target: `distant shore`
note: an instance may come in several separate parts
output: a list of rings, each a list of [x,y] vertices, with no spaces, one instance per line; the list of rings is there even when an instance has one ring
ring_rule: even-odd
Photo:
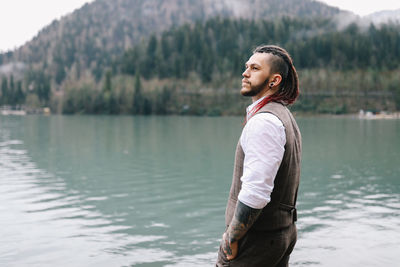
[[[376,112],[360,110],[358,113],[343,113],[339,114],[327,113],[310,112],[298,111],[292,111],[295,116],[304,117],[343,117],[356,118],[366,120],[383,120],[400,119],[400,111],[393,112],[385,111]],[[17,116],[23,116],[32,114],[39,115],[43,115],[60,114],[58,113],[52,113],[50,107],[36,108],[32,108],[24,106],[5,106],[0,106],[0,114],[6,116],[10,115]],[[195,114],[187,113],[177,114],[174,113],[170,114],[163,114],[162,116],[166,115],[189,116],[195,116],[217,117],[222,116],[241,116],[236,114],[216,114],[210,113],[202,115],[203,114]],[[77,113],[77,115],[81,115],[85,114],[90,115],[108,115],[106,114],[99,114],[81,113]],[[122,113],[120,114],[114,114],[115,116],[122,115],[136,115],[134,114],[126,114]],[[148,114],[149,116],[158,114]]]
[[[300,117],[345,117],[358,119],[367,120],[383,120],[400,119],[400,112],[385,112],[375,113],[371,112],[359,113],[351,113],[337,114],[323,113],[301,112],[294,112],[294,115]]]

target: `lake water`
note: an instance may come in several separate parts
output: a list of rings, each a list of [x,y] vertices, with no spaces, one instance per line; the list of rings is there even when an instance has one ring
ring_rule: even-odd
[[[235,117],[210,117],[52,116],[30,116],[20,117],[0,115],[0,266],[9,266],[213,266],[217,249],[224,227],[224,211],[231,180],[234,149],[240,134],[243,118]],[[297,119],[303,136],[303,158],[301,182],[298,199],[299,219],[298,223],[299,239],[290,261],[292,266],[400,266],[400,120],[377,121],[348,118],[311,117]]]

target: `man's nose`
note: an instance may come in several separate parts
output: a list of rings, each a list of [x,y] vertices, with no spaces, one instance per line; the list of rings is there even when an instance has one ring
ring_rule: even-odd
[[[246,69],[242,74],[242,76],[248,78],[249,76],[248,69]]]

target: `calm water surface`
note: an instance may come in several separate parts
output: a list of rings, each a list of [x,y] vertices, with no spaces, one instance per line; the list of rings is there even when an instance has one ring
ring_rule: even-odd
[[[219,241],[224,228],[224,211],[231,179],[234,149],[240,134],[242,118],[234,117],[211,118],[207,117],[187,117],[29,116],[22,117],[0,116],[0,237],[0,266],[213,266]],[[303,137],[303,160],[300,190],[298,199],[299,217],[299,240],[291,258],[291,266],[400,266],[400,120],[368,121],[349,118],[320,118],[297,118]]]

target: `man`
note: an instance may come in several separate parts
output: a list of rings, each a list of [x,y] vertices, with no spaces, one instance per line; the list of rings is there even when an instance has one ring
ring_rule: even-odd
[[[293,103],[299,95],[298,77],[290,56],[284,49],[276,46],[260,46],[255,49],[252,55],[245,65],[242,82],[241,94],[245,96],[251,96],[254,103],[247,108],[246,122],[236,150],[233,179],[225,215],[227,228],[223,236],[216,266],[242,266],[246,267],[271,266],[288,266],[289,257],[297,240],[297,230],[295,224],[297,215],[295,207],[300,174],[301,142],[301,136],[297,125],[292,115],[286,106]]]

